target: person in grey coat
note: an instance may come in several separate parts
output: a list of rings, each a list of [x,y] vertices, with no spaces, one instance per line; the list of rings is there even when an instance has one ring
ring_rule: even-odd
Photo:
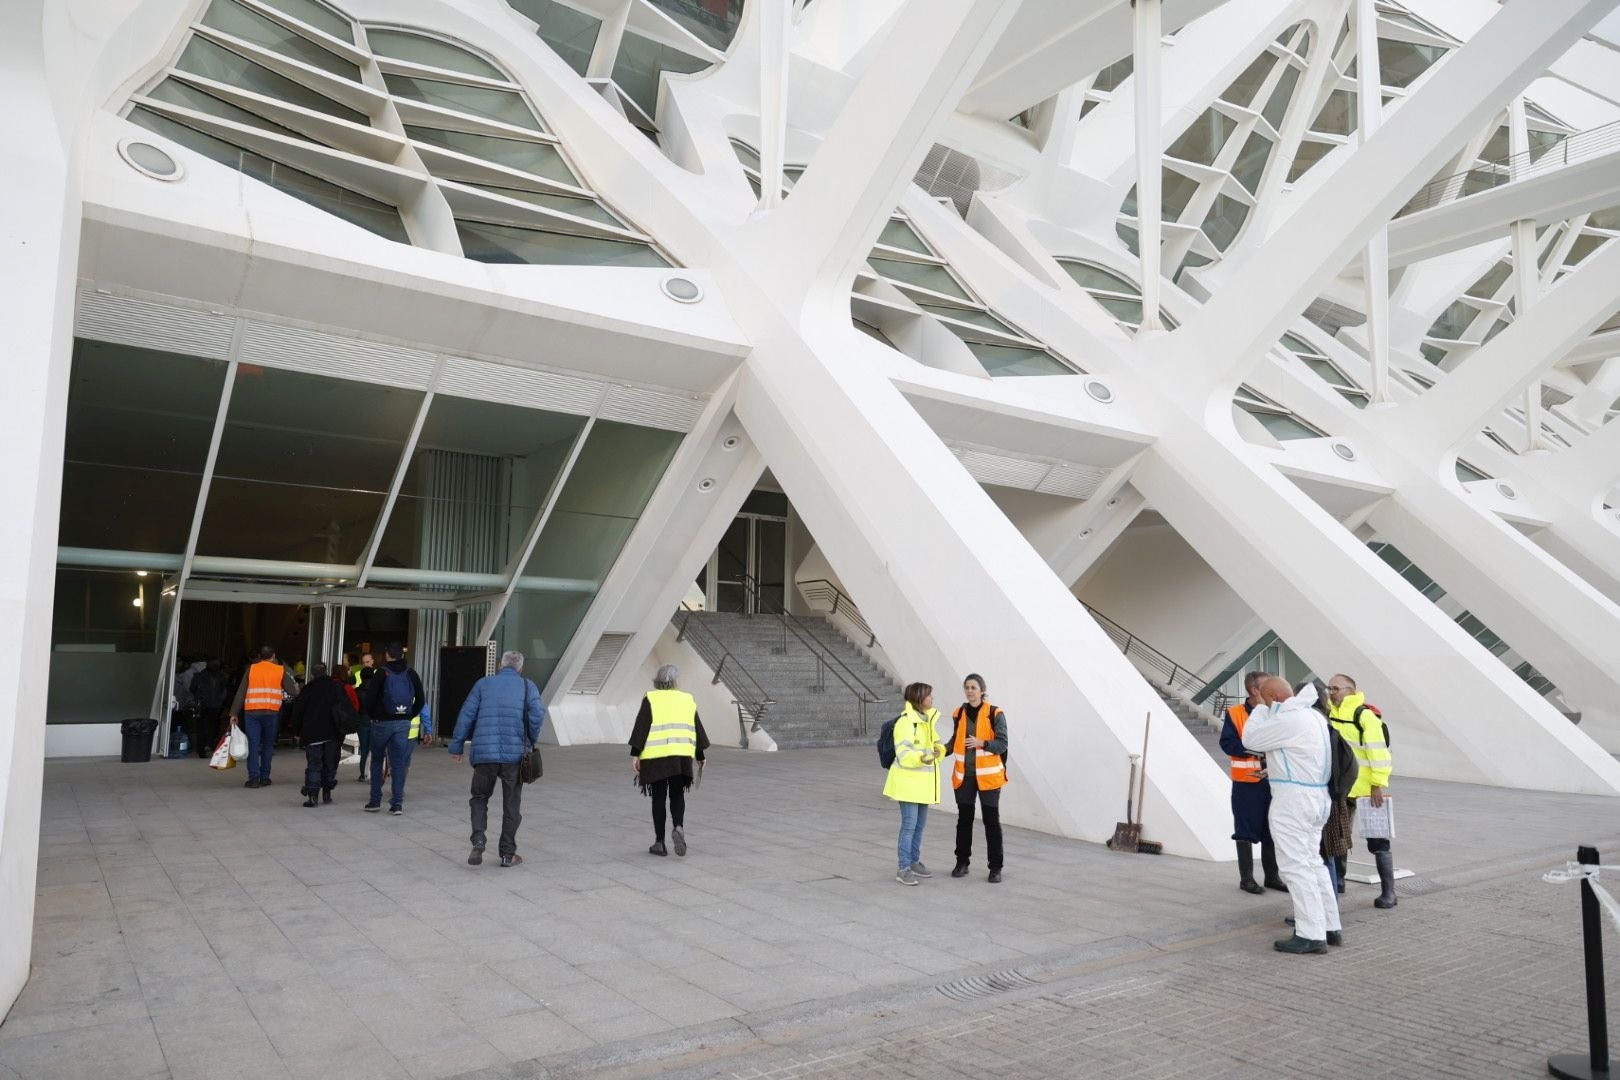
[[[448,749],[453,760],[461,762],[469,739],[474,773],[471,784],[471,851],[467,863],[480,866],[486,844],[488,804],[498,778],[502,788],[502,825],[499,840],[500,866],[506,868],[521,864],[523,858],[516,853],[515,834],[521,822],[522,784],[518,775],[518,762],[539,740],[546,713],[535,684],[521,674],[525,658],[521,652],[507,651],[501,656],[501,670],[476,682],[461,710]]]

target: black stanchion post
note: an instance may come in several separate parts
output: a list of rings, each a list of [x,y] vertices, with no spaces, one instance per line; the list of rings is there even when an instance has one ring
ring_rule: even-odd
[[[1611,1080],[1607,1032],[1606,1006],[1599,902],[1588,879],[1581,881],[1583,939],[1589,1035],[1589,1054],[1585,1057],[1575,1054],[1556,1055],[1548,1059],[1549,1074],[1562,1080]],[[1582,864],[1595,866],[1600,862],[1597,850],[1591,847],[1579,847],[1577,861]]]

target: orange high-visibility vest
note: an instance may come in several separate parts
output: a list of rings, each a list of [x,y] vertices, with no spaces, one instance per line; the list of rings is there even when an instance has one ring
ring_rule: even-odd
[[[1005,765],[1001,757],[990,753],[981,747],[975,753],[975,773],[978,789],[987,791],[1001,789],[1007,782]],[[965,778],[967,725],[965,720],[965,706],[957,709],[954,715],[956,730],[953,753],[952,787],[960,788]],[[974,736],[985,743],[994,737],[992,718],[998,710],[986,701],[978,713]]]
[[[1232,782],[1257,783],[1261,780],[1257,773],[1263,768],[1259,758],[1252,756],[1234,756],[1230,757]],[[1249,715],[1246,703],[1229,706],[1227,714],[1233,723],[1240,741]]]
[[[283,699],[284,667],[272,661],[259,661],[250,666],[247,676],[248,684],[243,707],[245,711],[276,711],[280,709]]]

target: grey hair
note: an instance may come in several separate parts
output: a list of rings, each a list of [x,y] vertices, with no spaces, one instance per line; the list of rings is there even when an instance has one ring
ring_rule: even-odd
[[[663,690],[675,689],[678,678],[678,671],[676,666],[666,664],[659,668],[655,674],[653,682],[654,689]]]
[[[500,660],[501,669],[510,668],[520,672],[523,668],[525,659],[524,654],[515,650],[509,650],[502,653]]]

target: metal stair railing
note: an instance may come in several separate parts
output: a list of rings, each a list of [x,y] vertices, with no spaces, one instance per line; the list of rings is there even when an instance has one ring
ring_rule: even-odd
[[[1396,217],[1433,208],[1452,201],[1528,178],[1620,148],[1620,121],[1570,135],[1551,147],[1537,148],[1499,159],[1482,159],[1469,168],[1434,180],[1422,186]],[[1481,168],[1482,163],[1502,171],[1496,172]]]
[[[876,647],[876,635],[852,600],[833,583],[825,578],[796,583],[800,593],[813,604],[825,603],[829,615],[840,615],[868,639],[868,647]]]
[[[747,669],[725,645],[708,625],[699,620],[694,624],[692,618],[694,612],[683,605],[678,626],[677,642],[686,641],[714,672],[712,684],[717,685],[724,681],[727,687],[740,696],[731,701],[737,708],[743,749],[748,748],[750,730],[757,730],[759,723],[776,702]]]
[[[1198,676],[1195,672],[1179,664],[1088,604],[1082,604],[1127,658],[1133,659],[1162,676],[1164,688],[1182,693],[1196,704],[1208,699],[1218,717],[1232,700]]]

